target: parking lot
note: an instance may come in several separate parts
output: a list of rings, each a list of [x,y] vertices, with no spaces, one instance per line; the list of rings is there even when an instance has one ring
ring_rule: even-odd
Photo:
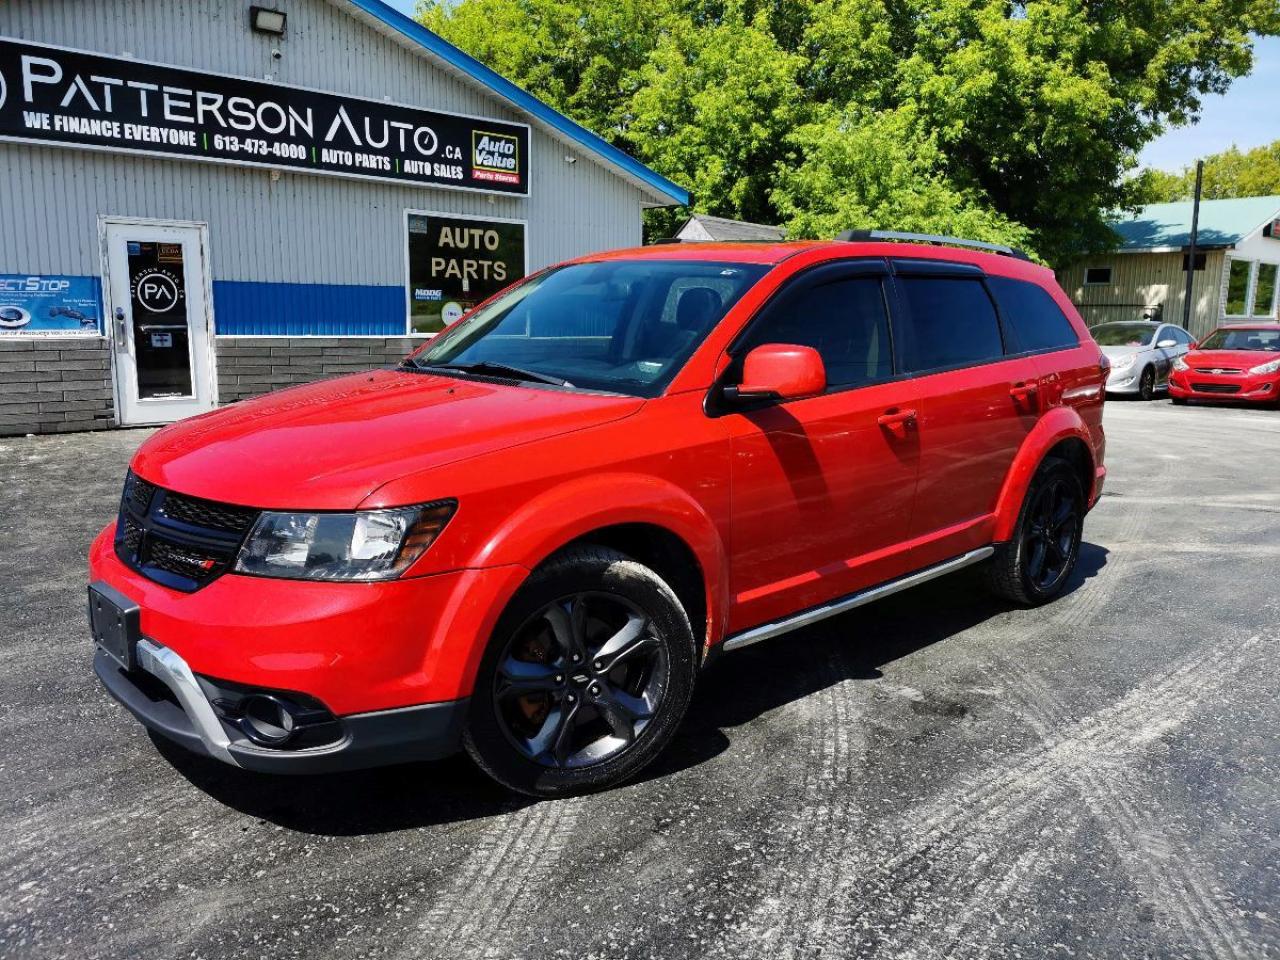
[[[1277,412],[1173,407],[1166,402],[1108,404],[1108,493],[1086,523],[1082,560],[1071,593],[1041,611],[1010,610],[993,602],[964,574],[724,658],[702,681],[689,721],[668,756],[636,783],[603,795],[536,804],[503,793],[461,759],[343,776],[295,779],[243,774],[153,740],[97,687],[84,620],[85,549],[114,511],[126,463],[145,431],[1,439],[0,612],[0,872],[0,955],[7,957],[783,958],[836,957],[1280,957],[1280,426]]]

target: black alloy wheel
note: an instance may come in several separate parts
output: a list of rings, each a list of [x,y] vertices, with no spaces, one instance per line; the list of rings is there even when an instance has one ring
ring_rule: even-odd
[[[464,746],[483,771],[513,790],[535,797],[556,797],[608,788],[631,777],[657,757],[673,736],[689,705],[698,661],[698,646],[685,609],[670,586],[654,570],[615,550],[591,544],[565,549],[540,565],[504,610],[482,659],[470,703]]]
[[[1153,399],[1155,392],[1156,376],[1154,367],[1148,366],[1141,372],[1139,383],[1139,397],[1144,401],[1149,401]]]
[[[1085,496],[1075,466],[1055,457],[1046,459],[1037,472],[1025,497],[1012,541],[999,545],[987,568],[988,585],[999,596],[1024,606],[1036,606],[1047,602],[1062,592],[1069,580],[1078,558],[1086,509]]]
[[[525,622],[506,645],[493,677],[493,699],[504,734],[525,757],[543,766],[561,768],[582,766],[607,760],[633,743],[652,719],[666,693],[669,669],[664,647],[652,631],[652,621],[632,603],[615,595],[582,591],[546,604]]]
[[[1022,550],[1026,558],[1026,576],[1037,591],[1043,593],[1051,592],[1065,576],[1074,561],[1081,521],[1078,500],[1078,484],[1074,486],[1064,477],[1054,477],[1038,489],[1032,501],[1024,529]]]

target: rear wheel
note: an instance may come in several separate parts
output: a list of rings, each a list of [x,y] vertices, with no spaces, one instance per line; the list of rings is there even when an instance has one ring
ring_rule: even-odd
[[[1143,369],[1140,376],[1138,392],[1140,398],[1144,401],[1149,401],[1153,399],[1155,393],[1156,383],[1156,373],[1154,367],[1148,366]]]
[[[536,797],[553,797],[611,787],[636,774],[665,748],[688,707],[695,675],[696,647],[687,616],[674,592],[654,571],[616,551],[597,546],[565,550],[538,569],[503,613],[481,665],[471,703],[469,727],[463,740],[469,753],[490,776],[512,789]]]
[[[1085,498],[1078,476],[1072,465],[1058,458],[1049,458],[1041,465],[1026,494],[1013,539],[999,547],[988,568],[989,585],[997,595],[1024,606],[1035,606],[1052,600],[1064,589],[1077,562],[1085,512]]]

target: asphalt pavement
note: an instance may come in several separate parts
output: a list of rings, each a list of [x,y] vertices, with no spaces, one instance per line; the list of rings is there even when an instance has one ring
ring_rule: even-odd
[[[145,431],[0,439],[0,957],[149,958],[692,958],[1280,958],[1280,412],[1174,407],[1164,401],[1108,403],[1108,493],[1087,521],[1080,567],[1069,594],[1040,611],[1012,610],[988,598],[965,573],[726,657],[701,680],[691,714],[669,755],[638,782],[598,796],[535,804],[502,792],[462,759],[330,777],[276,778],[237,772],[151,738],[96,685],[84,617],[85,554],[92,535],[113,515],[128,458]]]

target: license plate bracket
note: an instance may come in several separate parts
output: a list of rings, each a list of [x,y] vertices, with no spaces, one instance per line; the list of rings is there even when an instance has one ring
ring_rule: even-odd
[[[140,637],[140,606],[108,584],[101,581],[88,585],[88,602],[89,622],[93,639],[109,656],[127,670],[133,670],[137,666],[136,649]]]

